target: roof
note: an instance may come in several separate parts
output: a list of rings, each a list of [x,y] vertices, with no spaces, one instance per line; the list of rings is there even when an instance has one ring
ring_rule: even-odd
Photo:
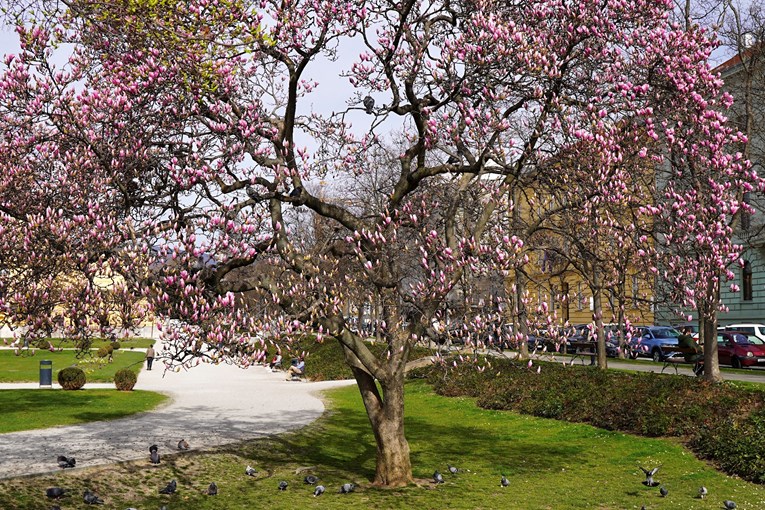
[[[733,71],[742,64],[743,59],[765,51],[765,43],[759,43],[747,48],[744,52],[739,51],[732,57],[714,68],[712,72],[717,72],[723,74],[728,74]]]

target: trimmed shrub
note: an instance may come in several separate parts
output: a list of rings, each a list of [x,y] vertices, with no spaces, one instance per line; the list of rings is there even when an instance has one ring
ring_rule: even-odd
[[[471,364],[452,365],[450,359],[440,366],[430,367],[424,371],[426,379],[440,395],[474,397],[478,406],[489,409],[506,410],[543,417],[590,424],[596,427],[652,437],[682,437],[698,455],[716,462],[724,471],[758,483],[765,483],[765,392],[737,388],[729,384],[711,384],[693,377],[646,373],[626,373],[550,363],[535,363],[530,370],[527,365],[501,359],[484,360],[485,369],[478,370]],[[424,376],[421,369],[416,376]]]
[[[83,387],[86,382],[86,377],[84,371],[76,367],[68,367],[59,371],[58,374],[57,379],[62,388],[66,390],[77,390]]]
[[[114,352],[114,350],[119,350],[121,346],[120,342],[118,341],[112,341],[110,345],[110,346]]]
[[[96,356],[99,358],[104,358],[108,357],[112,354],[113,350],[110,346],[103,346],[98,349]]]
[[[122,391],[131,391],[135,385],[137,381],[137,377],[135,373],[129,369],[125,368],[117,371],[114,376],[114,381],[116,389]]]

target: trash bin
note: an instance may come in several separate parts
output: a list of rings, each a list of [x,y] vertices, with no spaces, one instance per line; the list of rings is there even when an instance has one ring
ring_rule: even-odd
[[[39,367],[40,387],[52,387],[52,360],[41,360]]]

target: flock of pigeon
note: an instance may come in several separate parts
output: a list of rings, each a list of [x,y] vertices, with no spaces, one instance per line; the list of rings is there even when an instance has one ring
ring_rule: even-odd
[[[319,478],[313,475],[308,475],[304,477],[304,484],[314,486],[313,496],[318,497],[325,493],[326,489],[325,485],[317,485]],[[71,495],[68,490],[60,487],[51,487],[46,490],[46,496],[51,500],[60,500]],[[89,505],[99,505],[104,504],[104,500],[94,493],[86,489],[83,494],[83,501]],[[76,467],[76,458],[61,455],[57,457],[58,466],[63,469]],[[159,465],[161,461],[158,445],[154,444],[149,447],[149,460],[152,465]],[[173,479],[164,487],[159,490],[159,494],[166,495],[174,494],[177,490],[177,481]],[[357,487],[352,483],[345,483],[340,488],[339,493],[346,494],[353,493]],[[218,485],[212,481],[204,493],[210,496],[218,495]],[[256,469],[248,465],[244,472],[246,476],[256,477],[258,473]],[[177,445],[178,450],[187,450],[191,447],[185,439],[181,439]],[[283,480],[278,483],[278,490],[286,491],[288,487],[288,482]],[[61,510],[60,506],[54,504],[50,510]],[[168,510],[164,505],[160,510]],[[137,510],[132,507],[126,510]]]
[[[661,497],[667,497],[669,493],[668,489],[654,478],[661,466],[654,467],[649,469],[639,466],[647,478],[641,483],[650,488],[659,487],[659,493]],[[313,496],[318,497],[325,493],[326,489],[324,485],[318,484],[319,478],[314,475],[306,475],[303,480],[306,485],[314,486]],[[68,491],[60,487],[51,487],[46,490],[46,496],[53,501],[68,496]],[[97,505],[104,504],[103,500],[96,494],[86,489],[83,494],[83,501],[89,505]],[[76,467],[76,458],[59,455],[57,459],[58,466],[63,469]],[[152,465],[160,465],[159,447],[154,444],[149,447],[150,461]],[[174,494],[177,489],[177,480],[171,480],[165,487],[159,490],[159,494],[166,495]],[[339,488],[339,493],[346,494],[353,493],[357,487],[352,483],[345,483]],[[204,493],[210,496],[218,495],[218,485],[212,481]],[[445,483],[444,477],[437,469],[433,474],[433,481],[436,485]],[[734,510],[738,507],[734,501],[726,500],[722,503],[725,510]],[[244,474],[255,478],[259,472],[249,465],[245,469]],[[178,450],[189,450],[189,444],[185,439],[181,439],[177,445]],[[697,497],[703,499],[707,497],[709,491],[703,486],[698,489]],[[500,486],[504,488],[510,485],[508,478],[502,473],[500,480]],[[289,485],[287,481],[283,480],[278,483],[277,489],[281,491],[286,491]],[[447,468],[450,474],[457,475],[460,471],[457,467],[447,464]],[[54,505],[50,510],[61,510],[58,505]],[[642,506],[640,510],[646,510],[646,506]],[[166,510],[166,506],[161,509]],[[136,510],[130,508],[126,510]]]
[[[648,487],[659,487],[659,493],[661,497],[667,497],[669,493],[668,489],[654,478],[658,471],[660,466],[655,467],[648,469],[639,466],[647,478],[641,483]],[[726,510],[733,510],[737,508],[737,504],[731,500],[724,500],[722,504]],[[701,486],[699,489],[696,497],[700,499],[705,499],[709,492],[705,486]],[[642,506],[640,510],[646,510],[646,506]]]

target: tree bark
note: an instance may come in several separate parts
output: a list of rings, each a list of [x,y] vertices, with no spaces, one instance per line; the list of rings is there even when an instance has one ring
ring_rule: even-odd
[[[378,387],[374,378],[361,368],[352,367],[372,429],[376,443],[376,471],[373,484],[388,487],[398,487],[407,485],[413,482],[409,448],[404,429],[404,373],[396,371]]]

